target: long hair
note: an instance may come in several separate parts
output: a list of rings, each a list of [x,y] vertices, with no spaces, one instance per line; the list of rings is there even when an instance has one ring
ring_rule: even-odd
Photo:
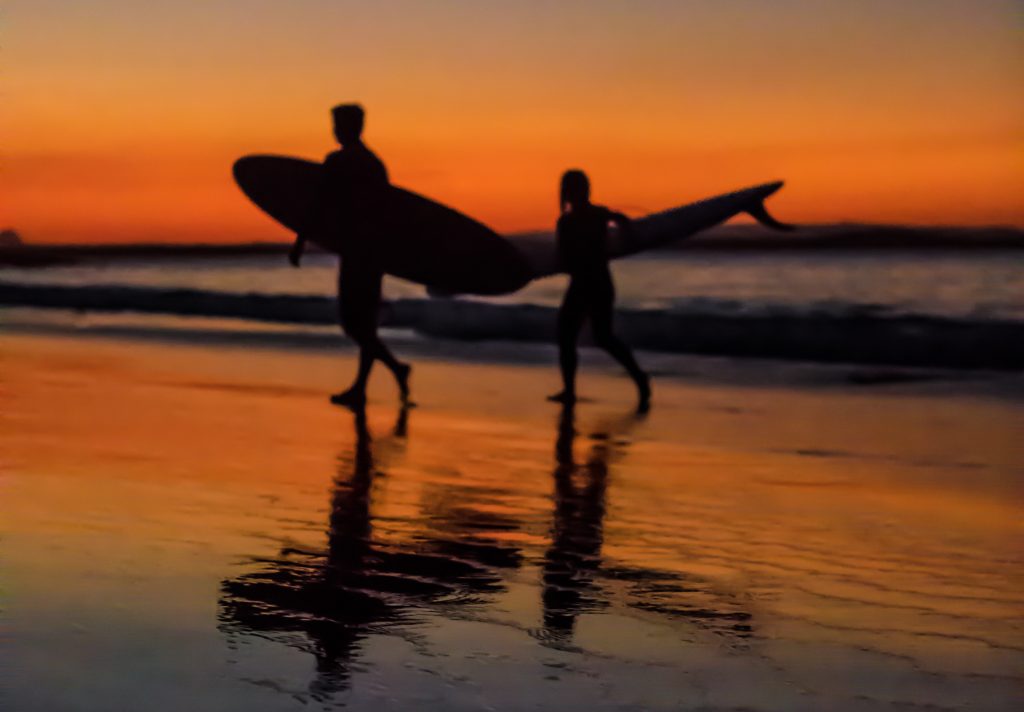
[[[590,183],[588,177],[582,170],[576,169],[570,169],[565,172],[561,179],[559,203],[559,209],[560,213],[566,212],[570,203],[585,201],[589,199],[590,191]]]

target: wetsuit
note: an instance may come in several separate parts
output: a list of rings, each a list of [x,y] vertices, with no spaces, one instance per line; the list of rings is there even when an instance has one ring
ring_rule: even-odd
[[[647,377],[638,365],[628,346],[614,335],[612,325],[615,291],[607,256],[608,225],[614,214],[604,206],[587,205],[562,215],[556,225],[560,262],[570,275],[570,283],[558,314],[558,335],[561,367],[567,390],[572,388],[577,364],[576,343],[584,321],[589,317],[595,343],[622,364],[637,383],[646,383]]]
[[[379,195],[388,186],[388,175],[385,167],[378,157],[363,144],[359,143],[329,154],[324,162],[325,175],[323,203],[326,207],[323,216],[326,222],[322,227],[337,236],[342,245],[338,287],[339,317],[345,333],[362,345],[362,339],[375,332],[380,299],[383,273],[377,262],[373,243],[366,226],[380,203]]]
[[[378,157],[364,144],[360,142],[346,145],[344,149],[330,153],[324,161],[325,179],[320,203],[322,207],[320,228],[335,234],[341,245],[341,257],[338,280],[338,305],[340,322],[344,332],[360,346],[360,382],[364,382],[374,359],[382,359],[393,371],[399,364],[377,335],[378,315],[381,300],[383,273],[378,246],[369,227],[372,221],[380,219],[384,193],[389,184],[387,170]]]

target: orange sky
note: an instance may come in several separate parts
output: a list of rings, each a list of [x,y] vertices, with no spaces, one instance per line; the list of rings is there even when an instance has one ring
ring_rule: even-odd
[[[245,153],[272,152],[319,158],[331,149],[328,108],[339,101],[359,100],[368,108],[367,142],[384,158],[395,182],[455,206],[503,231],[548,227],[555,219],[557,182],[562,169],[579,165],[592,175],[596,200],[638,214],[776,178],[789,181],[772,205],[779,217],[791,221],[872,221],[1024,225],[1024,45],[1020,40],[1022,14],[1014,0],[669,0],[541,2],[342,2],[337,0],[141,3],[130,0],[7,0],[2,18],[0,227],[13,226],[30,242],[281,240],[290,236],[248,204],[229,178],[232,160]]]

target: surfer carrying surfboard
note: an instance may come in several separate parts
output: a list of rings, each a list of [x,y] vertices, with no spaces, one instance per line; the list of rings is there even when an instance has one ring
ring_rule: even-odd
[[[628,346],[614,334],[612,326],[615,291],[609,266],[608,241],[608,225],[613,222],[627,236],[632,227],[631,220],[626,216],[590,202],[590,184],[585,172],[573,169],[562,176],[560,194],[560,214],[556,235],[560,267],[570,274],[570,282],[558,314],[558,336],[560,365],[564,389],[548,399],[570,405],[576,400],[575,380],[577,367],[577,340],[584,321],[589,317],[595,343],[607,352],[625,368],[637,386],[639,397],[638,409],[642,412],[648,411],[651,394],[649,377],[639,366]]]
[[[403,402],[408,402],[410,366],[398,361],[378,336],[378,320],[384,271],[378,249],[367,228],[372,221],[378,218],[384,195],[389,187],[388,173],[383,163],[363,142],[364,111],[358,104],[341,104],[332,109],[334,134],[342,149],[329,154],[324,161],[324,175],[309,228],[299,231],[289,256],[292,265],[298,268],[309,230],[329,232],[342,247],[338,281],[338,304],[340,321],[344,332],[358,344],[360,350],[357,374],[349,389],[331,396],[331,403],[355,407],[365,404],[367,382],[375,360],[380,360],[390,369],[397,382]]]

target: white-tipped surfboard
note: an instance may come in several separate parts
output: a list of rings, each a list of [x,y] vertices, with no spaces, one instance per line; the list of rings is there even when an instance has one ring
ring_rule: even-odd
[[[431,294],[463,294],[494,295],[515,292],[533,280],[563,271],[559,264],[557,245],[553,234],[501,236],[483,224],[451,208],[414,193],[392,186],[383,202],[379,218],[360,228],[362,239],[371,241],[375,256],[387,273],[428,287]],[[788,229],[769,216],[762,202],[782,187],[781,181],[730,193],[657,213],[635,220],[630,234],[617,236],[609,246],[609,257],[613,259],[655,248],[687,237],[745,212],[772,228]],[[258,155],[240,158],[234,165],[234,178],[244,193],[268,215],[292,231],[307,229],[323,177],[322,164],[290,157]],[[338,254],[345,252],[341,237],[313,229],[308,235],[323,248]]]
[[[782,180],[732,192],[634,219],[629,233],[612,237],[608,246],[609,259],[615,259],[632,255],[690,237],[699,232],[722,223],[742,213],[747,213],[766,226],[780,230],[789,230],[793,227],[777,221],[769,215],[763,202],[783,186]],[[534,233],[507,237],[527,258],[535,278],[556,274],[564,270],[559,263],[556,240],[553,234]]]

